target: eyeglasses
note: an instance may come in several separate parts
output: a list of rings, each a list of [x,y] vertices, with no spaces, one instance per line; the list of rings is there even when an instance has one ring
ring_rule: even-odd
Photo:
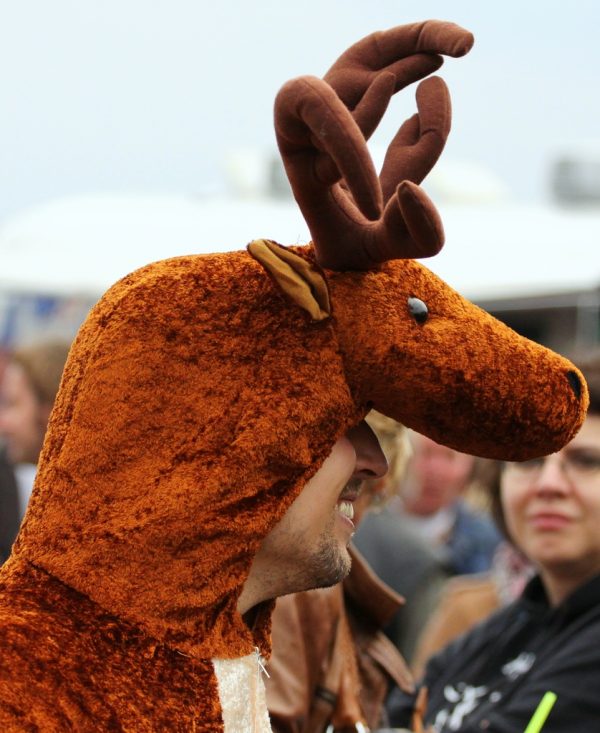
[[[582,487],[596,482],[600,480],[600,450],[584,449],[574,449],[522,462],[509,462],[504,465],[504,473],[516,481],[523,483],[529,483],[539,478],[546,464],[551,461],[555,461],[565,477],[572,483]]]

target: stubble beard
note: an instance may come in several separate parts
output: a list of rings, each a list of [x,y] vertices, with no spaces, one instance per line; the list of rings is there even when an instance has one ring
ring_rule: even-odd
[[[347,551],[341,551],[335,542],[330,536],[327,541],[321,544],[314,556],[313,573],[313,588],[323,588],[335,585],[343,580],[349,574],[351,567],[351,561]]]
[[[333,586],[342,581],[350,573],[351,559],[346,549],[342,549],[334,537],[330,527],[322,533],[316,546],[303,560],[296,565],[296,572],[292,578],[288,576],[290,583],[296,588],[287,592],[296,592]]]

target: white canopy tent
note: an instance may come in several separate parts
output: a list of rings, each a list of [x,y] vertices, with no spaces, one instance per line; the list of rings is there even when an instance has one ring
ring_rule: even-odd
[[[294,201],[268,198],[195,197],[179,195],[106,194],[71,197],[28,209],[0,226],[0,291],[33,292],[64,296],[85,295],[95,298],[120,277],[149,262],[166,257],[241,249],[253,238],[267,237],[287,244],[307,242],[309,233]],[[446,232],[446,244],[441,254],[423,262],[462,293],[473,299],[591,289],[600,285],[600,208],[572,208],[494,203],[464,204],[440,205]]]
[[[307,229],[298,210],[289,202],[280,203],[264,199],[193,198],[181,195],[103,194],[62,199],[24,211],[0,227],[0,289],[23,290],[67,295],[78,294],[97,296],[118,279],[135,269],[156,260],[179,255],[219,252],[244,248],[251,239],[261,237],[280,238],[286,241],[306,241]]]

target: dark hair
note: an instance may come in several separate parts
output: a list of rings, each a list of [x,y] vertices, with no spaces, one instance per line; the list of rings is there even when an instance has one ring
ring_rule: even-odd
[[[70,346],[68,342],[56,340],[18,348],[11,354],[10,360],[22,368],[36,397],[41,404],[53,405],[60,383],[62,374]]]

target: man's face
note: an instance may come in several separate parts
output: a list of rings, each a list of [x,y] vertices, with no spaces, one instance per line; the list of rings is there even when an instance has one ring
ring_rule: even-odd
[[[426,437],[415,433],[410,436],[414,452],[409,467],[405,493],[405,505],[408,512],[419,515],[428,516],[453,503],[465,488],[473,468],[474,458],[438,444]]]
[[[335,584],[347,575],[351,563],[347,548],[354,531],[352,503],[358,497],[363,479],[381,477],[387,470],[387,463],[375,436],[367,424],[362,421],[335,444],[332,451],[319,470],[309,481],[284,516],[264,540],[256,556],[253,568],[260,568],[264,576],[270,574],[275,596]]]
[[[29,383],[25,373],[21,366],[15,363],[9,363],[6,367],[0,387],[0,436],[6,444],[7,457],[12,464],[23,463],[37,463],[41,449],[49,415],[49,408],[40,404]]]

